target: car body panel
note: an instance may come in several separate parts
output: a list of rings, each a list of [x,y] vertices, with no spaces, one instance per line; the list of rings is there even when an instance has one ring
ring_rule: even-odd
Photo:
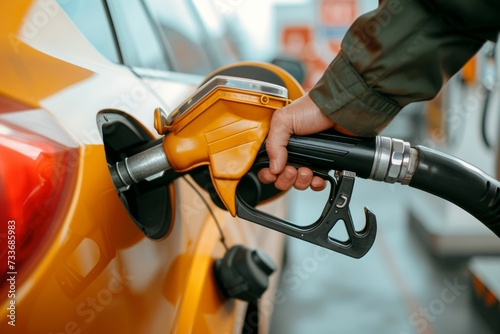
[[[2,93],[13,97],[26,103],[36,105],[37,101],[89,76],[92,73],[84,69],[79,70],[73,66],[55,59],[28,45],[22,40],[36,40],[44,26],[40,24],[41,28],[37,27],[34,22],[38,22],[33,15],[29,16],[32,1],[20,1],[13,4],[2,4],[2,13],[10,13],[2,18],[3,23],[0,29],[4,38],[0,40],[1,52],[2,79],[0,86]],[[35,10],[35,14],[40,12]]]
[[[52,225],[56,230],[46,245],[40,249],[38,260],[21,269],[16,284],[15,300],[17,307],[15,328],[7,322],[9,299],[2,289],[0,331],[26,333],[95,333],[108,332],[131,333],[200,333],[224,333],[241,332],[247,303],[223,298],[217,288],[211,270],[214,260],[223,256],[225,252],[214,217],[220,222],[227,245],[241,244],[265,249],[279,265],[282,255],[283,235],[234,218],[210,202],[208,195],[186,176],[174,182],[170,188],[174,195],[175,218],[172,229],[166,238],[156,241],[146,238],[137,228],[117,195],[107,167],[106,154],[96,118],[100,111],[113,109],[130,116],[150,134],[152,139],[159,138],[153,127],[153,109],[160,106],[169,113],[195,89],[204,77],[171,72],[140,71],[111,62],[97,52],[54,0],[4,2],[0,6],[0,12],[6,13],[0,26],[0,33],[8,38],[0,40],[0,95],[26,107],[1,113],[0,118],[67,145],[75,152],[67,166],[76,176],[71,194],[60,204],[64,216]],[[262,206],[266,211],[283,216],[286,198],[282,197]],[[275,286],[278,275],[273,275],[271,284]],[[207,204],[213,210],[214,218],[208,213]],[[268,319],[263,318],[262,328],[266,328]]]

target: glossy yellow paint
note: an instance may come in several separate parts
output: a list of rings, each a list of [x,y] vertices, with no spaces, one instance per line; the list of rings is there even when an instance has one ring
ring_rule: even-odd
[[[26,12],[31,7],[32,0],[20,0],[13,2],[2,2],[1,7],[3,13],[9,15],[4,15],[0,23],[0,30],[2,34],[0,38],[0,42],[3,50],[5,44],[10,42],[9,39],[9,32],[17,32],[20,27]]]
[[[196,319],[199,314],[198,310],[204,309],[203,315],[207,316],[216,313],[222,308],[225,303],[224,298],[217,293],[217,288],[213,277],[211,268],[213,264],[214,247],[219,245],[213,243],[218,237],[215,222],[211,221],[207,221],[203,228],[200,239],[194,252],[196,255],[189,266],[189,270],[185,271],[185,280],[187,289],[183,291],[177,318],[172,333],[192,333],[195,326],[197,326]],[[213,330],[221,330],[221,332],[230,332],[234,321],[231,312],[231,305],[222,317],[218,317],[214,316],[210,325],[213,326]],[[223,255],[220,249],[219,254]]]
[[[0,83],[0,93],[14,98],[30,105],[37,106],[40,100],[91,76],[92,72],[80,67],[61,61],[30,47],[23,40],[28,40],[37,34],[37,28],[42,30],[43,26],[37,27],[37,23],[25,16],[29,13],[33,1],[23,1],[3,1],[0,5],[0,13],[4,13],[0,25],[0,72],[2,76]],[[37,8],[39,16],[45,15],[49,18],[48,7]],[[50,1],[43,2],[54,9],[55,4]]]

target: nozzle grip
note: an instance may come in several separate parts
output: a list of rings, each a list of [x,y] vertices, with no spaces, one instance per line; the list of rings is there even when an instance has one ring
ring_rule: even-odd
[[[288,155],[288,161],[301,166],[306,166],[312,169],[339,170],[346,170],[355,172],[359,177],[366,178],[370,177],[376,150],[376,142],[375,138],[370,138],[350,137],[332,132],[323,132],[318,134],[307,136],[291,136],[287,147]]]

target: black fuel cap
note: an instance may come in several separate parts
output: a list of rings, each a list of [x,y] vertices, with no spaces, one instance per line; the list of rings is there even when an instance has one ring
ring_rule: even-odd
[[[219,289],[226,297],[239,299],[247,301],[254,301],[261,297],[268,287],[269,276],[277,269],[272,260],[266,253],[259,249],[253,250],[247,248],[241,245],[237,245],[230,248],[226,253],[223,258],[215,261],[214,266],[214,273]]]

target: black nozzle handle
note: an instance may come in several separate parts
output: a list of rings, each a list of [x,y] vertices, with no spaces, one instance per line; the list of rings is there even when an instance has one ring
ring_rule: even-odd
[[[398,182],[406,184],[411,168],[412,161],[410,143],[397,139],[380,136],[367,138],[363,137],[352,137],[332,132],[323,132],[319,134],[308,136],[291,136],[287,147],[288,153],[288,161],[297,165],[310,167],[313,171],[319,169],[341,171],[345,170],[355,172],[358,177],[390,183]]]
[[[323,132],[318,134],[307,136],[291,136],[287,147],[288,155],[288,161],[297,165],[310,167],[313,170],[346,170],[354,172],[361,178],[369,178],[371,174],[375,157],[376,149],[376,138],[365,138],[351,137],[333,132]]]
[[[480,221],[500,238],[500,182],[476,167],[457,158],[447,154],[421,146],[414,147],[418,152],[418,163],[414,174],[408,186],[430,193],[455,204],[469,213]]]

